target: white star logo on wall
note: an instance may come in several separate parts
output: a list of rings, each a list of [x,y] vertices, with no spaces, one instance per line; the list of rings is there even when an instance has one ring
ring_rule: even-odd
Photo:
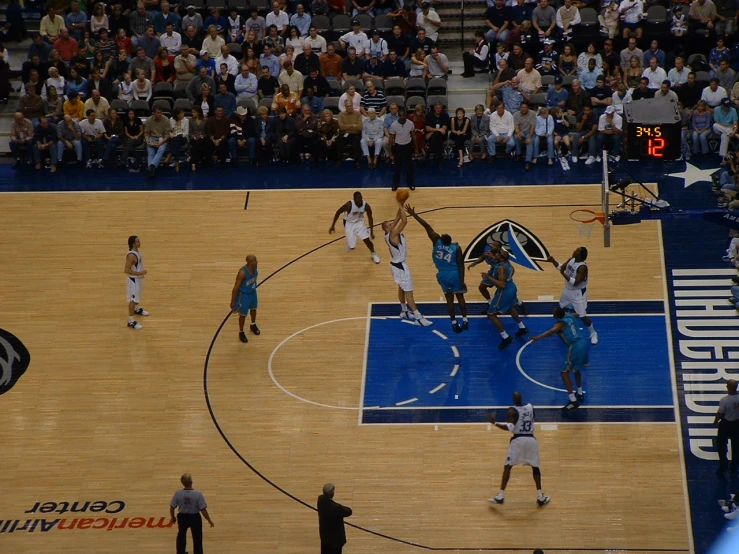
[[[704,181],[711,182],[711,177],[719,168],[701,169],[686,161],[684,170],[678,173],[666,174],[666,176],[671,177],[684,178],[684,188],[687,188],[695,183]]]

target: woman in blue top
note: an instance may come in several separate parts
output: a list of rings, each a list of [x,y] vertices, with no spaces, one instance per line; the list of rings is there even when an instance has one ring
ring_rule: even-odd
[[[707,108],[706,101],[700,100],[693,111],[691,117],[692,143],[692,151],[694,155],[698,155],[700,146],[700,153],[706,156],[710,152],[707,138],[711,133],[711,115]]]

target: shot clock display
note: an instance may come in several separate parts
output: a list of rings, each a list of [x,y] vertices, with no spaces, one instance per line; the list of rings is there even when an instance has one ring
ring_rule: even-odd
[[[650,124],[628,123],[626,138],[627,143],[626,148],[627,158],[631,160],[660,160],[669,161],[678,159],[681,154],[681,123],[659,124]]]

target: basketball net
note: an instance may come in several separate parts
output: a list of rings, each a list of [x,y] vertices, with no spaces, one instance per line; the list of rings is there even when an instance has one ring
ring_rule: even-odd
[[[579,237],[586,239],[590,238],[595,227],[595,222],[598,221],[603,225],[605,222],[605,214],[601,212],[595,212],[591,210],[580,209],[573,211],[570,215],[571,219],[577,223]]]

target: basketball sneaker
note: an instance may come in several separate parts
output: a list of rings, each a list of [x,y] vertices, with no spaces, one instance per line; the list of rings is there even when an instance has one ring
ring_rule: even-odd
[[[243,331],[240,331],[239,334],[239,339],[244,343],[248,343],[248,339],[246,335]]]
[[[415,320],[418,325],[425,327],[431,326],[432,322],[424,317],[422,315],[420,318],[416,318]]]
[[[464,331],[469,330],[469,325],[468,321],[464,320],[463,319],[462,328]]]
[[[261,333],[261,332],[257,326],[256,323],[254,323],[250,325],[250,329],[252,333],[256,335],[260,335]]]
[[[134,321],[130,321],[127,325],[128,327],[133,329],[138,330],[142,329],[142,327],[138,322]]]
[[[142,308],[138,308],[134,310],[136,315],[144,316],[148,316],[149,314],[150,313]]]
[[[585,397],[584,393],[577,393],[576,391],[575,396],[577,400],[577,401],[581,403],[584,402]]]
[[[545,495],[541,495],[537,500],[537,504],[540,508],[541,507],[549,503],[550,501],[550,497]]]
[[[494,497],[488,499],[488,502],[491,503],[500,504],[504,504],[505,499],[504,496],[499,493],[499,494]]]
[[[457,321],[453,321],[452,324],[452,329],[456,334],[464,332],[462,328]]]
[[[568,412],[576,409],[579,408],[579,402],[575,401],[576,402],[569,401],[562,409],[563,411]]]
[[[372,252],[372,260],[373,260],[375,264],[379,264],[380,262],[381,261],[379,256],[376,252]]]
[[[590,341],[592,345],[597,345],[598,343],[598,334],[597,332],[593,332],[590,336]]]
[[[400,319],[413,320],[411,312],[406,310],[407,311],[401,311],[401,312],[399,316]]]
[[[502,350],[506,348],[513,342],[513,336],[509,336],[504,339],[503,338],[500,344],[499,343],[498,349]]]
[[[519,337],[524,336],[529,333],[529,331],[526,327],[518,329],[518,331],[514,334]]]

